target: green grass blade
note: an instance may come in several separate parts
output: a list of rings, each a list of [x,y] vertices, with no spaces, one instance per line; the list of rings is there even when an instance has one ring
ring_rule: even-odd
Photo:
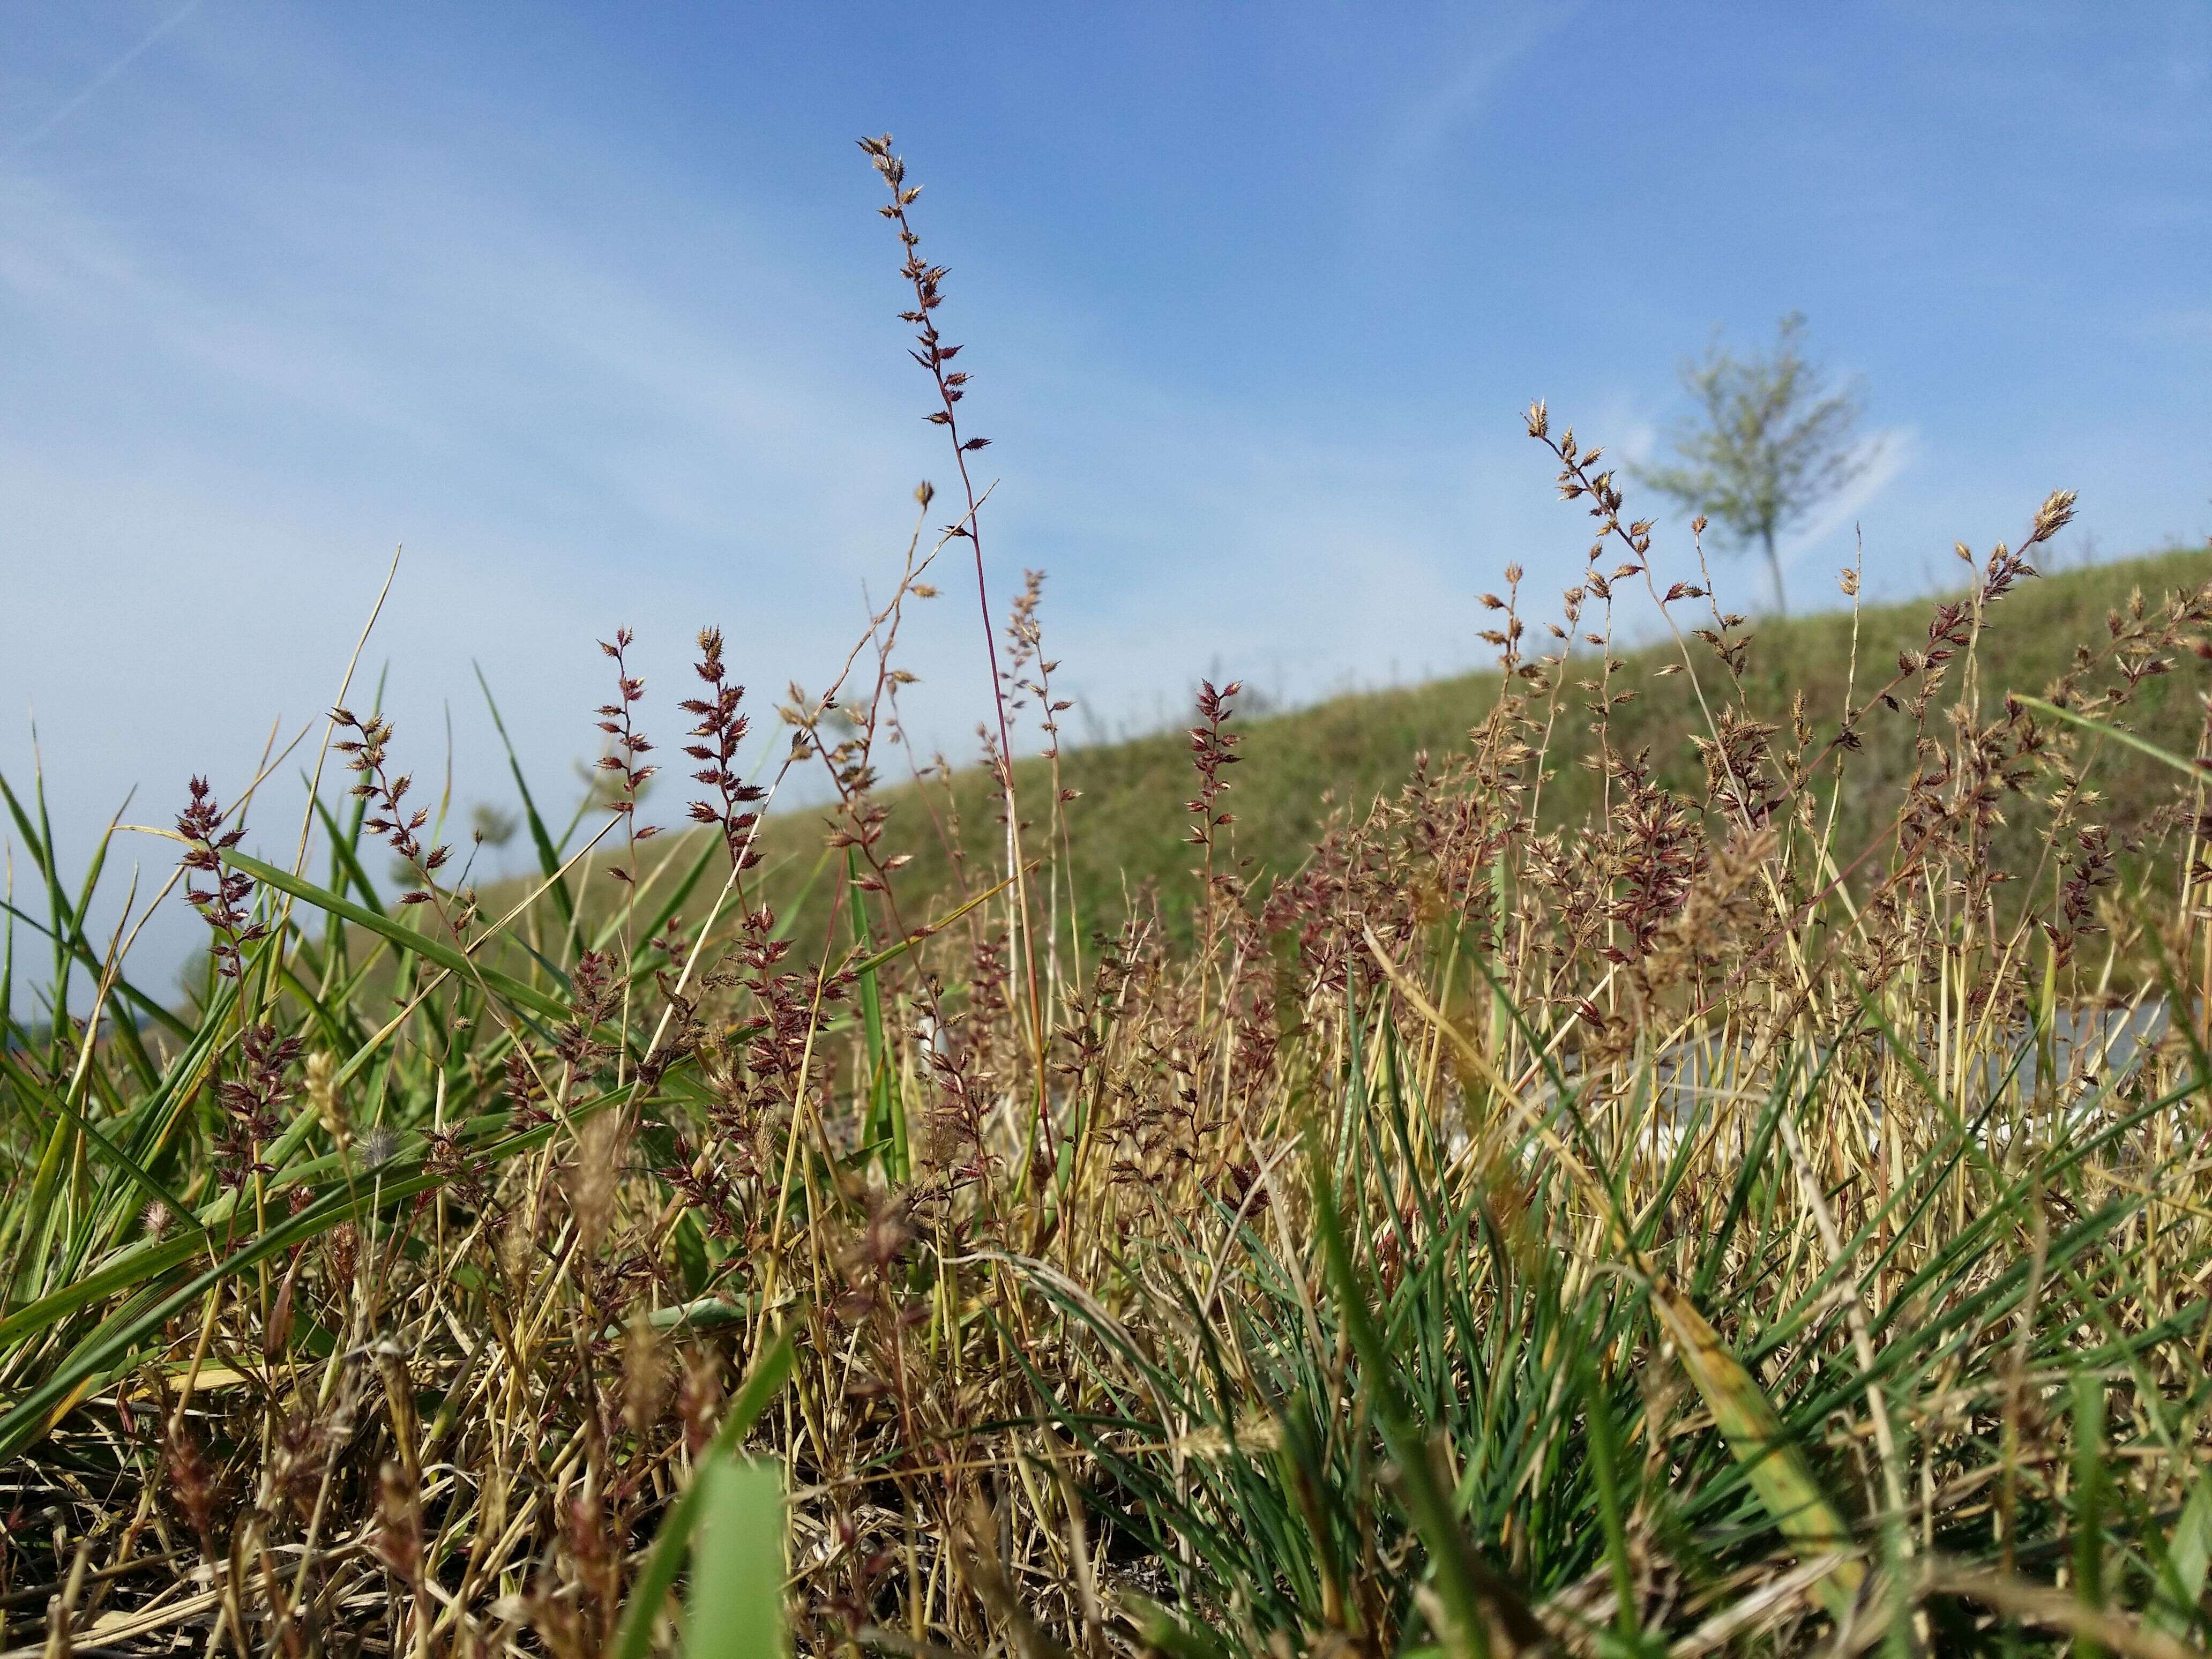
[[[479,665],[471,664],[507,758],[509,768],[525,810],[526,819],[544,878],[551,884],[556,902],[562,914],[564,927],[574,924],[576,903],[561,872],[562,861],[532,797],[498,707]]]
[[[886,1172],[893,1182],[905,1181],[907,1139],[902,1101],[894,1082],[883,1016],[878,968],[871,963],[857,975],[869,1074],[869,1101],[862,1136],[863,1146],[879,1147]],[[866,958],[873,955],[873,941],[866,911],[866,894],[860,887],[857,854],[848,848],[848,902],[855,950]]]
[[[2212,1564],[2212,1470],[2199,1469],[2190,1497],[2168,1539],[2160,1584],[2161,1596],[2148,1615],[2148,1624],[2172,1638],[2185,1640],[2203,1618],[2197,1611],[2205,1586],[2208,1564]]]
[[[356,836],[349,836],[343,830],[323,801],[318,798],[313,806],[330,841],[333,859],[344,880],[353,884],[367,905],[381,915],[386,910],[385,903],[358,857]],[[343,881],[336,890],[343,893]]]
[[[570,1013],[567,1003],[495,969],[477,963],[451,944],[410,927],[392,917],[359,906],[322,887],[255,858],[234,851],[225,854],[225,861],[268,886],[287,893],[379,935],[401,949],[469,981],[478,981],[504,999],[550,1019],[565,1021]]]
[[[2103,1446],[2106,1401],[2102,1378],[2080,1371],[2072,1379],[2075,1467],[2074,1514],[2075,1594],[2085,1612],[2093,1616],[2103,1612],[2105,1595],[2105,1491],[2107,1478]],[[2079,1659],[2100,1659],[2104,1648],[2085,1638],[2077,1640],[2074,1650]]]
[[[1313,1126],[1308,1126],[1308,1157],[1316,1224],[1342,1320],[1361,1364],[1361,1384],[1404,1488],[1407,1504],[1430,1555],[1431,1570],[1452,1629],[1438,1633],[1453,1650],[1486,1659],[1490,1650],[1484,1579],[1433,1465],[1430,1448],[1414,1425],[1398,1383],[1390,1355],[1367,1307],[1368,1289],[1359,1279],[1340,1212],[1329,1165]]]
[[[702,1497],[684,1625],[684,1651],[691,1659],[775,1659],[786,1651],[784,1595],[784,1492],[780,1464],[768,1462],[737,1462],[723,1457],[702,1470]]]
[[[707,1500],[704,1480],[695,1477],[669,1510],[631,1592],[608,1659],[646,1659],[651,1650],[653,1630],[678,1575],[693,1532],[699,1525]],[[775,1338],[754,1362],[745,1381],[700,1460],[701,1474],[729,1460],[741,1440],[775,1397],[790,1375],[795,1354],[788,1329]],[[776,1586],[780,1602],[782,1564],[780,1547],[776,1559]]]
[[[204,1231],[196,1216],[180,1199],[82,1113],[65,1092],[45,1087],[5,1055],[0,1055],[0,1075],[6,1075],[27,1097],[66,1117],[149,1195],[189,1224]]]
[[[2120,728],[2094,720],[2073,710],[2067,709],[2035,696],[2016,694],[2013,700],[2027,708],[2107,739],[2179,771],[2202,784],[2212,779],[2212,769]]]

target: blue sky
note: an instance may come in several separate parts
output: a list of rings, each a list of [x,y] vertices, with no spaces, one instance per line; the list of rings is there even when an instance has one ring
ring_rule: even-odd
[[[951,265],[946,328],[969,348],[974,428],[988,434],[995,597],[1046,568],[1048,642],[1085,707],[1073,732],[1154,725],[1215,667],[1292,699],[1476,663],[1473,598],[1517,558],[1541,586],[1570,580],[1586,544],[1517,416],[1534,396],[1616,453],[1644,453],[1675,411],[1674,367],[1720,325],[1747,343],[1800,308],[1828,361],[1866,382],[1883,465],[1786,550],[1798,601],[1825,604],[1859,526],[1874,593],[1917,593],[1950,574],[1949,544],[2015,536],[2048,489],[2082,491],[2071,557],[2132,552],[2212,528],[2212,7],[1134,5],[1109,8],[299,6],[168,3],[17,6],[0,87],[0,771],[28,774],[33,709],[59,831],[77,852],[133,786],[133,818],[166,822],[196,769],[233,793],[280,717],[288,738],[325,704],[395,545],[408,550],[371,654],[418,773],[441,772],[449,715],[459,805],[500,793],[471,659],[500,691],[528,766],[559,793],[605,692],[595,637],[633,626],[665,729],[692,632],[718,622],[763,714],[789,678],[821,684],[903,548],[915,479],[948,475],[896,319],[896,257],[855,136],[890,130],[921,182],[925,250]],[[986,695],[972,607],[951,583],[911,635],[916,732],[966,759]],[[295,833],[296,791],[256,817],[273,846]]]

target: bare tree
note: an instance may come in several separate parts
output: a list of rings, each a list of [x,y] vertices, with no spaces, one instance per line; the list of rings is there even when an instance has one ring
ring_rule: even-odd
[[[1856,432],[1864,408],[1856,384],[1834,388],[1803,350],[1805,318],[1795,312],[1781,320],[1771,351],[1738,358],[1717,337],[1702,358],[1686,362],[1680,369],[1682,386],[1697,404],[1697,411],[1672,432],[1673,464],[1632,470],[1641,481],[1717,526],[1737,548],[1759,548],[1768,565],[1777,612],[1787,611],[1777,538],[1862,476],[1879,451],[1879,442],[1861,442]]]

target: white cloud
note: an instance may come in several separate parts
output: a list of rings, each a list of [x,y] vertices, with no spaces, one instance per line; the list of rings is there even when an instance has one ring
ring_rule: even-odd
[[[1819,509],[1777,551],[1786,572],[1841,532],[1858,520],[1865,510],[1914,465],[1920,446],[1920,434],[1909,424],[1883,428],[1869,436],[1861,450],[1868,464],[1849,486]]]

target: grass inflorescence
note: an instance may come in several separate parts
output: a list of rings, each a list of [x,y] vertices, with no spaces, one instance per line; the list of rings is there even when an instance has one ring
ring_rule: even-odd
[[[2212,586],[2126,598],[2028,680],[2009,618],[2036,613],[2036,565],[2074,510],[2063,492],[1918,611],[1755,627],[1698,580],[1664,582],[1617,476],[1538,404],[1526,419],[1591,544],[1557,597],[1512,567],[1478,619],[1498,668],[1422,708],[1444,735],[1331,814],[1238,709],[1240,686],[1206,684],[1159,812],[1181,837],[1178,867],[1106,902],[1096,873],[1124,841],[1091,817],[1033,574],[1003,617],[991,611],[958,352],[938,331],[947,272],[921,259],[903,162],[869,139],[957,490],[925,487],[891,593],[819,693],[793,687],[756,764],[737,637],[701,631],[695,684],[647,686],[616,631],[602,785],[564,835],[514,772],[538,874],[478,891],[407,772],[410,734],[340,700],[323,733],[329,771],[287,863],[246,851],[250,779],[185,793],[179,880],[210,927],[205,972],[182,1008],[132,979],[129,928],[88,933],[106,853],[67,879],[35,794],[6,793],[19,844],[0,992],[0,1445],[9,1471],[0,1602],[9,1650],[589,1655],[802,1650],[971,1656],[2038,1651],[2181,1655],[2210,1635],[2212,1061],[2207,719]],[[898,711],[901,622],[958,568],[975,574],[992,707],[980,772],[913,767]],[[1240,801],[1296,793],[1315,832],[1298,853],[1240,842]],[[673,749],[698,828],[646,848],[645,784]],[[825,814],[768,816],[799,771],[824,779]]]

